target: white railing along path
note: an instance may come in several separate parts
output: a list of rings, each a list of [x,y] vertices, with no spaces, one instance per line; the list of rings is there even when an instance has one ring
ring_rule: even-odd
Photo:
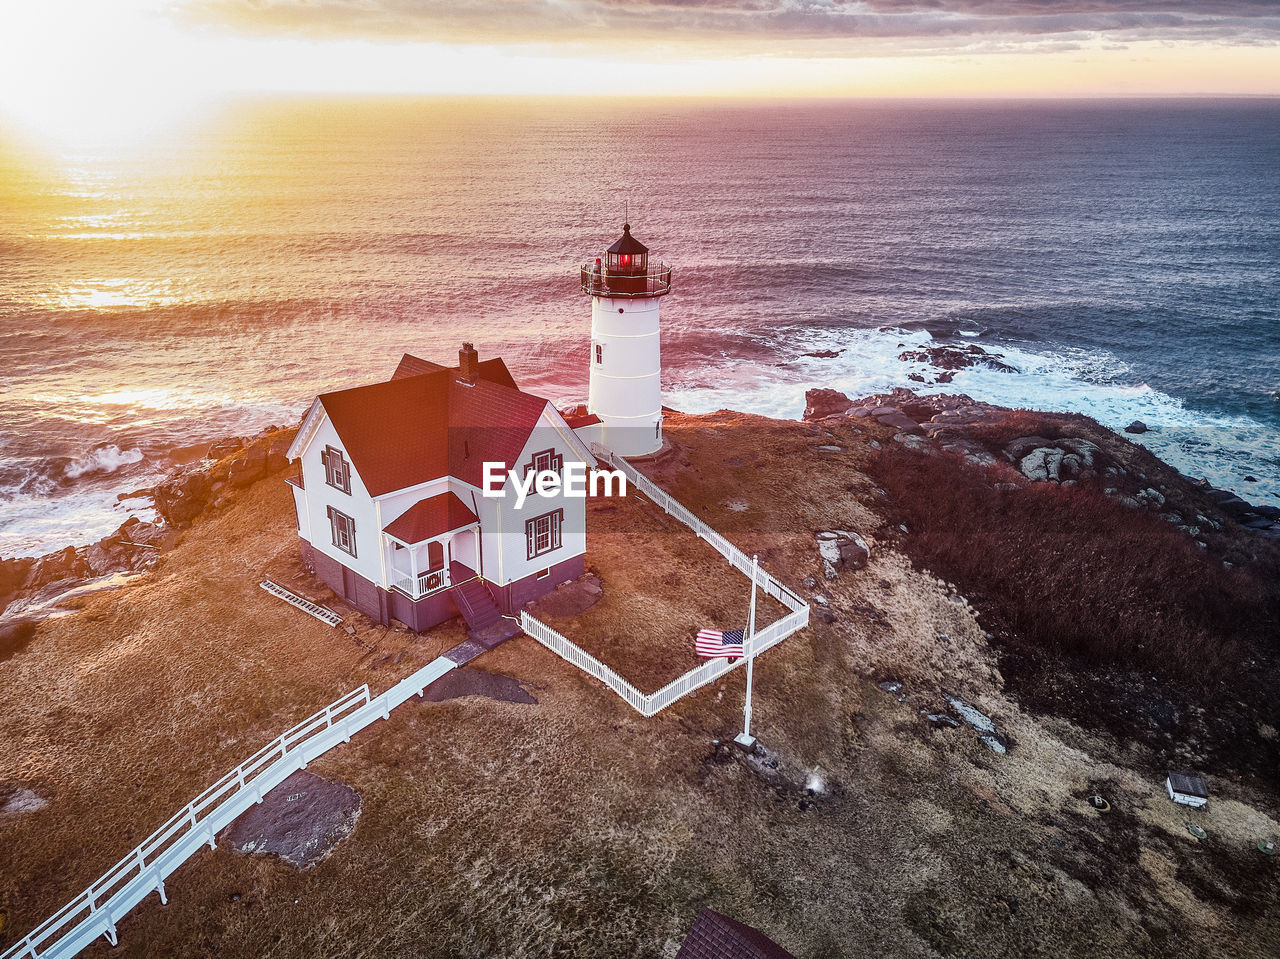
[[[376,720],[388,718],[391,711],[457,665],[441,656],[377,697],[371,697],[367,684],[354,690],[297,725],[260,750],[197,797],[67,905],[2,954],[1,959],[52,957],[58,959],[74,956],[101,935],[117,944],[116,922],[153,891],[166,903],[165,880],[203,845],[216,848],[215,835],[293,773]]]

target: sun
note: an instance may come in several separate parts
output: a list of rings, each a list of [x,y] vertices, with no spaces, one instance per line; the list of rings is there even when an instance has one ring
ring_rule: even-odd
[[[164,0],[43,0],[15,6],[5,14],[5,30],[0,32],[0,114],[23,131],[57,147],[70,150],[142,145],[150,134],[167,128],[199,108],[211,90],[191,68],[190,41],[168,17]]]

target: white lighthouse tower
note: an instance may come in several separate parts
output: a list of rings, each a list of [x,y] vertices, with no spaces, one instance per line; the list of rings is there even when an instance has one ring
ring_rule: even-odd
[[[592,299],[589,411],[602,419],[602,444],[622,456],[640,456],[658,451],[662,444],[661,358],[660,353],[660,298],[670,292],[672,268],[659,262],[651,268],[646,247],[631,235],[629,224],[624,224],[622,237],[591,263],[581,269],[581,289]]]

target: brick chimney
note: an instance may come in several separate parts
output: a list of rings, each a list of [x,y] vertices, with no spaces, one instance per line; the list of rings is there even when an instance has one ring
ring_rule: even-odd
[[[474,382],[478,372],[478,353],[472,343],[464,342],[459,352],[459,372],[460,378],[468,382]]]

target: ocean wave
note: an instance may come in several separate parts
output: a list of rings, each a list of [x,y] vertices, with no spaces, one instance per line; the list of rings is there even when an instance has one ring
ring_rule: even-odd
[[[819,387],[837,389],[851,396],[862,396],[904,386],[921,393],[961,393],[1005,407],[1083,413],[1116,431],[1139,419],[1152,428],[1150,433],[1129,437],[1187,475],[1202,477],[1251,501],[1280,505],[1280,437],[1271,426],[1249,416],[1212,413],[1191,407],[1181,399],[1134,380],[1130,365],[1103,350],[1061,347],[1039,351],[988,341],[985,348],[1015,370],[1009,371],[980,366],[956,370],[950,383],[932,382],[940,371],[923,362],[903,362],[898,356],[905,350],[944,345],[927,331],[893,326],[873,330],[807,330],[799,339],[806,351],[843,350],[836,358],[800,357],[776,366],[726,362],[669,385],[664,400],[675,409],[696,413],[728,408],[780,418],[799,418],[804,410],[806,390]],[[913,373],[926,382],[909,379]]]
[[[154,521],[157,515],[150,503],[142,500],[117,502],[114,489],[81,490],[75,495],[36,493],[8,497],[0,496],[0,552],[6,557],[38,556],[71,546],[81,546],[111,534],[127,517],[136,515],[142,521]]]
[[[109,444],[93,450],[84,456],[73,460],[64,467],[64,475],[70,479],[76,479],[91,473],[111,473],[142,461],[145,455],[139,448],[124,450],[114,444]]]

